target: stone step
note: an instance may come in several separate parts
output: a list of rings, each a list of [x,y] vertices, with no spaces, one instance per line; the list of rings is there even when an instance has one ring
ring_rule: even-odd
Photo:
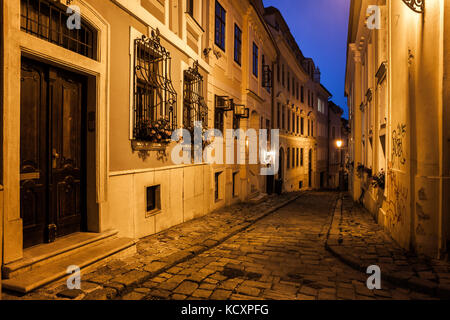
[[[52,243],[38,245],[24,250],[23,254],[23,258],[17,261],[7,264],[2,267],[2,274],[4,279],[14,278],[15,277],[22,273],[30,271],[40,266],[50,263],[55,260],[60,259],[65,256],[74,254],[81,250],[85,250],[88,246],[95,246],[118,235],[118,231],[114,230],[110,230],[102,233],[90,233],[78,232],[58,239]]]
[[[3,280],[2,285],[4,289],[15,291],[21,293],[27,293],[47,284],[68,276],[67,269],[70,266],[76,266],[83,270],[103,262],[105,259],[124,253],[126,250],[128,255],[136,252],[136,241],[129,238],[119,238],[113,237],[105,241],[101,241],[92,246],[83,246],[81,250],[77,250],[76,253],[65,255],[37,267],[33,268],[29,271],[21,273],[12,278]]]
[[[267,199],[268,195],[265,193],[258,193],[257,195],[251,198],[250,198],[248,202],[252,204],[258,204],[263,202]]]

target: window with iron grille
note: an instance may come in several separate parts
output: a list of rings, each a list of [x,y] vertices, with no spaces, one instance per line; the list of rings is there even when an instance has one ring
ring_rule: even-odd
[[[203,76],[199,72],[199,67],[198,62],[194,62],[194,66],[184,71],[183,110],[183,126],[184,128],[193,132],[195,126],[195,122],[201,122],[204,129],[208,128],[208,109],[203,94]]]
[[[68,19],[72,14],[67,13],[67,7],[55,1],[43,0],[21,0],[21,30],[25,32],[64,48],[95,60],[97,59],[97,31],[82,18],[80,28],[71,30],[67,26]]]
[[[242,51],[242,32],[240,28],[235,23],[235,33],[234,52],[234,61],[240,65],[241,65]]]
[[[222,7],[218,1],[216,1],[215,14],[215,44],[224,51],[225,51],[225,40],[226,12],[224,8]]]
[[[174,88],[170,77],[171,67],[171,59],[170,54],[160,43],[159,31],[152,31],[152,36],[149,38],[144,36],[135,40],[134,47],[135,52],[134,71],[134,117],[133,138],[137,140],[159,143],[170,142],[172,131],[176,129],[177,125],[177,94]]]

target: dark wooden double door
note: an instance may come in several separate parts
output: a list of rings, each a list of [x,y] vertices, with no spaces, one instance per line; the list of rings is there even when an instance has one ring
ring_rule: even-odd
[[[24,248],[43,243],[52,242],[58,237],[64,236],[75,232],[82,231],[84,225],[85,203],[85,114],[86,105],[85,101],[86,79],[81,76],[34,61],[23,58],[21,72],[21,103],[20,118],[21,122],[20,135],[20,187],[21,217],[23,221]]]

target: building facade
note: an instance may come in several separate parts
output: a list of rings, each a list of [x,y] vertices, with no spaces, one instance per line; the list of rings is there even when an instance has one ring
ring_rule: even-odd
[[[258,147],[231,136],[231,145],[217,135],[212,141],[200,139],[201,148],[193,146],[196,133],[218,128],[226,137],[226,129],[242,130],[281,129],[280,144],[281,170],[277,177],[283,180],[284,192],[322,187],[321,174],[326,175],[326,159],[317,155],[327,145],[326,136],[317,136],[318,121],[325,116],[330,94],[320,83],[320,74],[312,59],[304,58],[292,36],[282,34],[287,27],[280,14],[264,7],[262,1],[212,0],[193,1],[177,0],[22,0],[1,2],[4,42],[2,96],[2,176],[4,203],[0,200],[3,217],[2,273],[8,289],[26,292],[37,286],[25,275],[42,272],[42,282],[55,280],[45,266],[61,257],[72,256],[76,265],[87,266],[90,262],[82,260],[81,249],[87,254],[94,246],[105,248],[95,262],[113,255],[135,252],[135,240],[161,231],[237,202],[257,200],[274,189],[274,177],[260,175],[261,164],[247,164],[252,156],[265,157]],[[172,133],[181,128],[186,130],[178,142],[171,141]],[[202,151],[215,159],[213,165],[204,160]],[[276,21],[284,23],[282,31],[276,27]],[[232,153],[232,164],[226,157]],[[269,135],[268,151],[272,143]]]
[[[280,53],[274,69],[273,92],[274,96],[273,109],[273,120],[275,128],[280,128],[280,148],[279,152],[280,170],[277,176],[277,180],[282,182],[282,189],[286,191],[292,191],[312,189],[317,189],[324,186],[321,181],[327,174],[326,152],[327,148],[327,122],[324,118],[327,109],[328,99],[332,96],[320,83],[320,72],[311,58],[305,58],[289,29],[287,24],[278,9],[269,6],[265,11],[265,18],[279,49]],[[318,130],[318,126],[322,126],[322,136]]]
[[[350,117],[351,136],[349,149],[353,166],[350,187],[354,199],[362,201],[378,220],[391,234],[395,240],[405,248],[434,257],[442,257],[447,253],[450,233],[449,214],[450,175],[449,140],[450,136],[449,87],[450,2],[446,1],[381,1],[352,1],[350,14],[346,85]]]

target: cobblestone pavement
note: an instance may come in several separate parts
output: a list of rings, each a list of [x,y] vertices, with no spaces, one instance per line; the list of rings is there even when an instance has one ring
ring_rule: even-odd
[[[338,194],[330,192],[310,192],[303,194],[286,194],[280,197],[271,197],[266,202],[256,205],[242,204],[221,210],[139,241],[137,254],[131,257],[111,261],[92,272],[82,275],[82,291],[68,293],[62,281],[54,283],[21,297],[5,294],[3,299],[122,299],[126,300],[183,299],[197,300],[206,299],[272,299],[299,300],[314,299],[428,299],[432,296],[395,286],[382,279],[382,290],[369,291],[365,285],[368,275],[347,265],[327,250],[325,246]],[[378,237],[379,230],[368,231],[367,238]],[[330,240],[335,235],[331,231]]]
[[[137,243],[137,254],[127,258],[113,260],[91,272],[82,272],[82,277],[81,291],[68,291],[64,280],[52,283],[26,295],[19,296],[10,292],[3,292],[3,300],[19,299],[111,299],[126,292],[136,284],[164,271],[173,265],[190,258],[222,242],[232,235],[241,231],[271,212],[300,196],[302,193],[290,193],[279,196],[270,196],[261,204],[249,204],[243,203],[221,209],[199,218],[174,227],[157,234],[144,238]]]
[[[338,201],[327,244],[327,249],[346,263],[361,271],[366,270],[367,266],[376,265],[380,267],[383,277],[389,281],[405,288],[410,288],[446,299],[450,298],[450,264],[446,261],[430,259],[425,257],[419,257],[402,249],[383,229],[361,205],[354,203],[349,196],[345,195]]]
[[[396,288],[386,282],[382,282],[383,290],[369,291],[366,286],[367,275],[348,266],[337,259],[326,250],[324,245],[331,220],[330,209],[337,195],[332,193],[310,193],[259,221],[247,230],[232,237],[222,244],[168,270],[164,273],[141,284],[132,291],[121,297],[123,299],[213,299],[221,300],[260,299],[292,300],[337,299],[427,299],[431,297],[406,289]]]

